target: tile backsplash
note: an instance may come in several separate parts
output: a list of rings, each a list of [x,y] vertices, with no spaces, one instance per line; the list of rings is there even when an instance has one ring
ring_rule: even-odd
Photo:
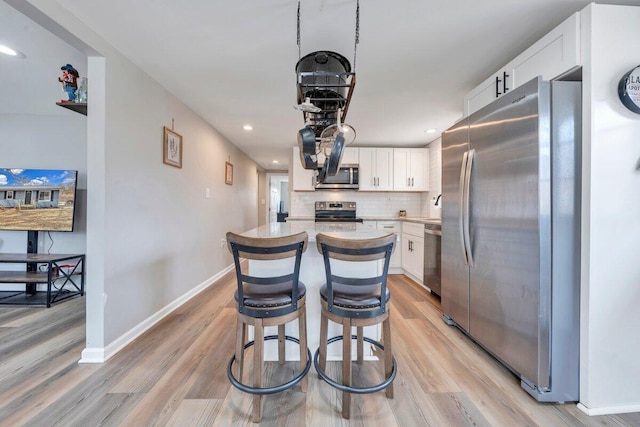
[[[399,210],[407,210],[407,216],[414,217],[418,217],[422,216],[422,200],[427,193],[370,192],[346,191],[317,191],[315,192],[293,192],[291,195],[291,207],[289,215],[292,217],[313,217],[315,213],[315,201],[355,201],[357,204],[357,215],[360,217],[369,217],[373,216],[382,217],[397,217]]]

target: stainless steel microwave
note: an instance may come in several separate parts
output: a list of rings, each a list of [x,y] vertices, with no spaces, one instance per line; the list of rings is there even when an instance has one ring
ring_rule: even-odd
[[[347,189],[356,190],[359,188],[359,181],[358,164],[347,164],[340,166],[336,175],[332,176],[327,175],[324,183],[316,183],[316,189],[320,190],[324,189],[331,190]],[[318,171],[319,173],[322,167],[318,167]]]

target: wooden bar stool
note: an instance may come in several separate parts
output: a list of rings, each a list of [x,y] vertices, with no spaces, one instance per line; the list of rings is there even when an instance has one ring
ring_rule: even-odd
[[[350,419],[350,405],[351,393],[361,394],[372,393],[385,389],[387,398],[393,398],[393,384],[397,371],[396,361],[392,354],[389,308],[390,295],[387,286],[387,278],[390,259],[396,240],[396,234],[388,234],[378,238],[355,240],[337,238],[322,234],[317,234],[316,239],[318,250],[323,256],[327,282],[320,288],[321,304],[321,317],[320,346],[316,351],[314,357],[314,366],[319,376],[332,386],[342,391],[342,416],[346,419]],[[355,387],[351,385],[351,339],[357,339],[357,362],[363,364],[363,344],[365,340],[384,351],[384,360],[385,380],[378,385],[367,387]],[[370,277],[343,277],[332,273],[331,259],[356,263],[379,260],[384,260],[381,274],[374,270]],[[342,384],[330,378],[325,373],[326,366],[327,344],[343,340],[343,361]],[[363,336],[363,327],[379,324],[383,324],[383,336],[384,346],[379,342]],[[343,326],[343,335],[328,339],[328,319]],[[351,335],[352,327],[356,327],[357,335]]]
[[[307,374],[311,365],[311,354],[307,346],[306,321],[306,287],[299,279],[301,256],[307,247],[308,235],[304,232],[289,236],[276,238],[256,238],[243,236],[229,232],[226,236],[229,248],[234,258],[237,281],[237,290],[235,294],[237,309],[236,350],[228,365],[227,375],[231,383],[238,389],[254,395],[252,417],[254,422],[260,422],[262,415],[262,395],[283,391],[300,382],[303,393],[307,391]],[[300,373],[291,380],[277,386],[263,387],[264,340],[278,339],[278,356],[280,365],[284,363],[285,355],[285,339],[299,344],[300,350]],[[273,261],[293,258],[293,271],[288,274],[269,277],[258,277],[243,273],[241,269],[241,257],[252,260]],[[244,350],[254,345],[254,359],[253,386],[242,384]],[[299,339],[285,335],[285,324],[298,319]],[[264,336],[264,327],[278,326],[278,335]],[[246,333],[248,324],[254,327],[254,340],[246,343]],[[234,361],[237,366],[236,377],[233,373]]]

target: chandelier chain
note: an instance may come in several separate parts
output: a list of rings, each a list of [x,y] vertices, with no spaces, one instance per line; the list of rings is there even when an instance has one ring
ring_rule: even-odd
[[[355,35],[354,56],[353,67],[353,71],[355,72],[356,65],[357,47],[358,43],[359,45],[359,15],[360,11],[359,6],[359,0],[357,0],[356,15]]]
[[[354,54],[353,69],[355,72],[356,65],[357,51],[357,47],[359,43],[359,17],[360,13],[359,0],[357,0],[356,14],[355,35]],[[299,0],[297,7],[297,44],[298,48],[299,60],[301,57],[301,31],[300,8],[301,4],[300,0]]]
[[[300,1],[298,1],[297,14],[297,47],[298,45],[299,60],[301,57],[301,52],[300,33]]]

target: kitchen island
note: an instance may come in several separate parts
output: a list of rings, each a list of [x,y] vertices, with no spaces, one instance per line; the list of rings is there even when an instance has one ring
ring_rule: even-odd
[[[373,229],[358,223],[318,223],[311,221],[295,221],[283,223],[272,223],[241,233],[243,236],[265,238],[286,236],[306,231],[309,236],[309,243],[306,251],[302,256],[300,272],[300,279],[305,285],[307,289],[306,301],[308,346],[313,354],[319,345],[321,307],[319,289],[326,282],[323,257],[317,250],[315,240],[316,234],[322,233],[337,237],[356,240],[374,238],[388,234],[384,231]],[[331,266],[334,273],[353,277],[372,276],[381,268],[382,261],[375,261],[358,264],[334,261]],[[250,260],[248,268],[252,275],[272,274],[282,271],[291,271],[293,260],[271,261],[262,261]],[[277,341],[265,341],[265,360],[277,360]],[[342,348],[339,343],[328,346],[327,352],[328,360],[341,360]],[[288,343],[286,347],[286,360],[299,360],[299,351],[296,345]],[[375,340],[380,340],[380,325],[364,328],[364,335]],[[329,338],[342,334],[341,326],[329,322]],[[298,326],[296,321],[286,325],[286,335],[297,336]],[[370,346],[365,344],[365,359],[374,359]],[[277,327],[266,329],[265,335],[277,334]],[[252,340],[253,330],[249,333]],[[354,358],[356,349],[353,345]]]

